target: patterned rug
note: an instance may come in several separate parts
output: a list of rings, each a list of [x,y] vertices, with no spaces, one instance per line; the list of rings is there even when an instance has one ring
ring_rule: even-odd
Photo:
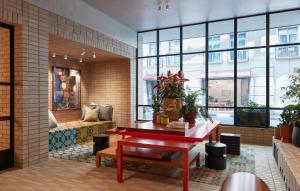
[[[205,167],[204,156],[204,144],[199,144],[197,147],[201,154],[201,167],[199,168],[192,166],[190,169],[190,181],[194,181],[207,184],[220,186],[224,179],[230,174],[237,172],[247,172],[255,174],[255,157],[253,148],[246,145],[241,145],[241,155],[227,155],[227,168],[224,170],[216,170],[210,169]],[[93,149],[92,143],[87,143],[89,144],[76,145],[63,149],[49,152],[49,156],[52,157],[70,160],[75,160],[83,162],[91,163],[95,164],[95,157],[92,153]],[[131,162],[124,162],[124,168],[128,170],[132,170],[142,172],[154,174],[176,178],[181,179],[182,175],[182,170],[173,168],[161,167],[157,167],[140,164],[136,164]],[[113,159],[108,159],[102,158],[102,165],[110,167],[116,168],[116,161]]]

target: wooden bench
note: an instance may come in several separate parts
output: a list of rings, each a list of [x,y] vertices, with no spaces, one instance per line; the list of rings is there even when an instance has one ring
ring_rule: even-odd
[[[264,181],[252,174],[244,172],[237,172],[239,173],[235,173],[227,177],[223,183],[220,191],[270,191],[270,190]]]
[[[157,156],[153,155],[150,150],[146,151],[141,151],[137,153],[140,157],[134,156],[124,155],[122,160],[138,163],[152,165],[159,166],[172,167],[179,168],[183,168],[182,160],[183,161],[182,155],[178,154],[173,154],[174,157],[171,157],[171,160],[167,160],[159,159],[160,157],[158,153]],[[98,169],[101,165],[101,159],[102,157],[106,158],[110,158],[117,159],[116,154],[117,146],[113,146],[106,149],[97,152],[96,155],[96,166]],[[190,165],[194,162],[196,162],[196,166],[200,168],[200,153],[194,149],[189,152],[189,160],[190,158],[189,165]],[[133,149],[128,147],[122,151],[125,153],[129,153],[134,155],[133,150]],[[149,156],[152,155],[151,157]]]

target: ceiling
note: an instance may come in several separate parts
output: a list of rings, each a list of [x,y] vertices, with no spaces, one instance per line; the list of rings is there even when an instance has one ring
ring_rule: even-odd
[[[137,31],[180,25],[188,24],[206,21],[222,19],[267,12],[271,11],[288,9],[300,7],[300,0],[169,0],[170,4],[170,9],[167,11],[158,12],[158,2],[161,0],[83,0],[95,8]]]
[[[70,58],[78,59],[82,58],[84,62],[99,62],[123,60],[128,60],[128,58],[117,55],[104,51],[100,49],[93,48],[89,46],[84,45],[80,43],[62,38],[54,36],[55,35],[50,35],[49,38],[49,54],[57,53],[55,54],[58,55],[66,55]],[[81,56],[82,50],[83,47],[87,53],[83,56]],[[95,59],[92,57],[93,53],[94,52],[95,52],[96,57]]]

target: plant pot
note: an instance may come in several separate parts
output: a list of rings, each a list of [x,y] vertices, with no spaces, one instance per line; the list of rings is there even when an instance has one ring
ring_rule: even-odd
[[[158,118],[159,112],[153,112],[153,120],[152,118],[153,123],[158,123]]]
[[[156,123],[159,124],[161,123],[161,116],[159,112],[156,117]]]
[[[287,143],[291,143],[291,142],[292,127],[291,126],[286,124],[282,124],[280,128],[280,133],[282,137],[282,142]]]
[[[293,126],[292,137],[292,142],[295,146],[300,147],[300,124],[295,123],[294,128]]]
[[[281,137],[280,132],[281,130],[279,129],[281,129],[279,125],[276,129],[275,127],[275,139],[279,139],[280,141]]]
[[[191,125],[196,123],[195,119],[196,117],[194,113],[188,113],[190,114],[186,114],[182,117],[184,117],[184,121],[189,123]]]
[[[163,107],[163,111],[168,115],[169,119],[169,121],[178,121],[180,117],[180,112],[182,108],[182,100],[178,98],[164,98],[162,102]]]

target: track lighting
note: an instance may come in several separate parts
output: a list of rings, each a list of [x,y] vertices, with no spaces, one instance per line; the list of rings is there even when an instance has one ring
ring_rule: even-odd
[[[96,57],[96,55],[94,51],[93,53],[93,56],[92,56],[94,60]]]
[[[68,58],[68,56],[66,55],[64,55],[64,59],[67,60]]]
[[[54,58],[56,57],[56,53],[54,52],[52,55],[53,59]]]

